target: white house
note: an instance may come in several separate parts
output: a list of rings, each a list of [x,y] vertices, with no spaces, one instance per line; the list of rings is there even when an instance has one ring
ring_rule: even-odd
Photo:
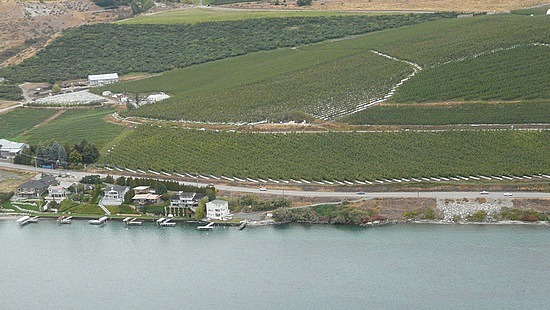
[[[23,149],[29,147],[28,144],[22,143],[13,142],[5,139],[0,139],[0,157],[5,158],[11,158],[15,157],[15,155],[19,154]]]
[[[223,220],[227,220],[231,218],[231,214],[229,212],[228,202],[223,200],[219,200],[217,199],[206,203],[206,214],[207,218],[212,219]]]
[[[201,199],[207,196],[204,194],[192,192],[184,192],[180,191],[170,199],[170,205],[165,207],[165,212],[168,214],[179,215],[183,216],[186,214],[193,214],[195,211],[200,199]]]
[[[119,81],[119,77],[117,73],[111,73],[107,74],[91,75],[88,76],[88,80],[89,84],[93,86],[111,84]]]
[[[125,186],[115,185],[108,185],[104,190],[104,196],[102,199],[102,203],[103,205],[114,206],[120,205],[124,202],[124,198],[125,194],[129,191],[129,187]]]
[[[48,194],[45,198],[46,201],[54,201],[58,203],[66,199],[67,197],[68,190],[67,189],[60,185],[50,185],[48,188]]]

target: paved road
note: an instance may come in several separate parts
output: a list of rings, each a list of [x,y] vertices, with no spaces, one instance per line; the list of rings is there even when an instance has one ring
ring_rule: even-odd
[[[363,196],[354,191],[330,191],[326,190],[312,191],[293,190],[283,189],[268,189],[264,191],[260,191],[257,185],[252,184],[248,187],[234,186],[219,184],[215,184],[216,189],[223,191],[276,195],[302,197],[321,197],[348,198],[352,197],[356,199],[363,198],[367,199],[372,198],[438,198],[443,199],[448,198],[452,199],[463,198],[475,198],[479,197],[494,198],[510,198],[504,196],[502,192],[490,192],[486,195],[476,191],[460,192],[378,192],[366,192]],[[3,161],[0,161],[0,167],[5,167],[14,169],[47,173],[70,174],[77,178],[81,178],[87,175],[97,175],[97,173],[84,172],[58,169],[54,170],[22,165],[18,165]],[[546,198],[550,199],[550,192],[510,192],[513,194],[512,198]],[[189,185],[207,186],[208,184],[195,181],[196,182],[183,182],[184,184]],[[116,178],[124,174],[112,170],[109,174]],[[103,178],[107,174],[98,174]],[[324,188],[330,189],[334,187],[326,186]],[[167,179],[169,178],[158,177],[158,179]]]

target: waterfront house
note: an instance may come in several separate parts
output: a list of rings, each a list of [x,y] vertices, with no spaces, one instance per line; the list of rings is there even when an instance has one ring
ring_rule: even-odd
[[[132,200],[135,205],[143,206],[148,205],[157,205],[162,203],[162,199],[160,198],[163,196],[153,193],[148,193],[146,194],[137,194],[132,197]]]
[[[23,198],[38,198],[47,190],[50,185],[57,184],[57,182],[53,176],[46,176],[39,179],[30,180],[18,186],[16,190],[16,196]]]
[[[45,198],[46,201],[54,201],[58,203],[66,199],[67,197],[68,190],[67,189],[60,185],[50,185],[48,188],[48,194]]]
[[[207,196],[204,194],[192,192],[181,192],[181,191],[172,197],[170,201],[170,205],[165,207],[166,214],[171,214],[176,216],[193,215],[198,205],[200,199],[201,199]]]
[[[117,185],[108,185],[104,190],[103,188],[104,194],[104,196],[101,201],[103,205],[114,206],[120,205],[124,202],[124,198],[125,194],[129,191],[129,187],[125,186]]]
[[[208,219],[226,220],[231,219],[231,215],[229,212],[228,202],[223,200],[219,200],[217,199],[206,203],[206,215]]]

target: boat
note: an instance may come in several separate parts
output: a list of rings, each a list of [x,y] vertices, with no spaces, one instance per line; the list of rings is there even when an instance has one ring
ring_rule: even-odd
[[[24,216],[16,220],[16,223],[21,226],[27,224],[29,220],[32,217],[28,216]]]
[[[89,224],[94,225],[100,225],[105,224],[108,219],[108,217],[106,216],[104,216],[98,219],[93,219],[88,221]]]
[[[72,216],[60,216],[59,218],[58,216],[57,223],[60,224],[71,224],[72,218]]]
[[[137,221],[137,218],[128,217],[123,220],[123,222],[128,226],[141,226],[143,222],[141,221]]]
[[[240,225],[238,227],[239,230],[243,230],[247,225],[249,223],[245,220],[243,221],[241,221]]]

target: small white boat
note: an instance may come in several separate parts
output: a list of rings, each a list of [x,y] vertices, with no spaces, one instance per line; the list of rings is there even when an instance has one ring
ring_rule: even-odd
[[[60,216],[59,218],[58,216],[57,222],[60,224],[71,224],[72,220],[72,216],[67,217],[65,216]]]
[[[98,219],[93,219],[88,221],[89,224],[94,225],[100,225],[105,224],[108,219],[107,215]]]
[[[198,226],[197,229],[198,230],[213,230],[215,222],[211,222],[206,225],[202,226]]]

